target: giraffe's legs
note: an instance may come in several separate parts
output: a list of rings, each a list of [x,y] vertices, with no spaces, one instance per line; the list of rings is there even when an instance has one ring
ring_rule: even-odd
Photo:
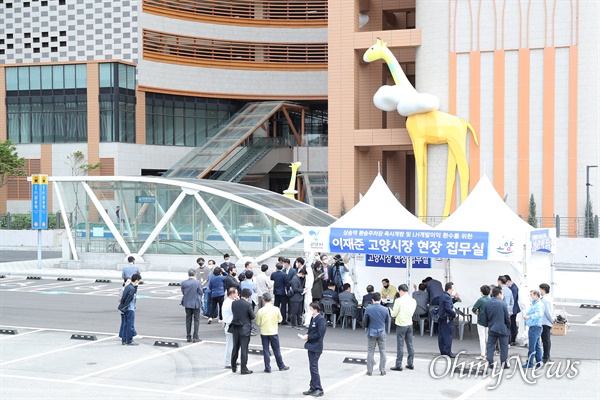
[[[458,170],[460,182],[461,198],[461,204],[466,198],[468,193],[469,175],[469,169],[468,162],[466,156],[466,144],[461,142],[459,138],[455,138],[448,141],[448,145],[451,152],[453,152]]]
[[[418,203],[417,214],[424,222],[426,218],[426,191],[427,169],[426,165],[427,163],[427,148],[426,143],[422,140],[417,140],[413,139],[413,148],[415,160],[417,176],[417,205]]]
[[[456,177],[456,159],[454,154],[449,144],[448,146],[448,157],[447,168],[446,187],[446,191],[445,204],[443,214],[443,218],[449,217],[450,209],[452,192]]]

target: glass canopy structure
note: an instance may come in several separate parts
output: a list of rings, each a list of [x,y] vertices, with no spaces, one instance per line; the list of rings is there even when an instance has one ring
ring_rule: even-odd
[[[122,253],[141,257],[148,253],[171,254],[220,254],[229,253],[238,257],[249,256],[259,262],[285,250],[286,254],[303,253],[302,239],[305,226],[328,226],[335,221],[334,217],[309,205],[273,192],[254,187],[229,182],[187,178],[171,179],[152,177],[117,177],[69,176],[65,177],[50,177],[66,228],[73,257],[78,261],[80,252]]]

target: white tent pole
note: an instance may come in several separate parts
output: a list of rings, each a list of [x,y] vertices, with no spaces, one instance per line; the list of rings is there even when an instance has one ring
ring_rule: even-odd
[[[412,269],[414,258],[412,257],[408,257],[407,260],[406,278],[409,291],[409,293],[412,297],[413,290],[412,285]]]
[[[449,258],[445,260],[446,267],[445,270],[446,270],[445,273],[446,282],[445,283],[451,282],[451,258],[450,260]]]

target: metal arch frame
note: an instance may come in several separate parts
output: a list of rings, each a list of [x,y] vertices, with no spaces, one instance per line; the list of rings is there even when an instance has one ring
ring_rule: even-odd
[[[111,231],[124,252],[130,255],[130,251],[122,236],[108,215],[104,210],[100,202],[87,182],[141,182],[168,185],[180,187],[182,192],[159,222],[140,250],[138,255],[142,255],[156,235],[152,235],[160,227],[162,229],[176,209],[181,203],[186,195],[193,195],[205,212],[208,208],[212,215],[216,218],[206,203],[197,200],[202,198],[196,193],[201,192],[225,198],[253,209],[264,215],[268,215],[299,231],[298,236],[276,247],[257,257],[257,259],[264,259],[282,250],[286,247],[297,243],[302,240],[304,232],[304,226],[273,210],[231,193],[193,183],[163,178],[147,177],[101,176],[66,176],[64,177],[49,177],[57,191],[57,196],[61,209],[65,207],[60,192],[62,185],[58,185],[59,182],[81,182],[86,192],[102,218]],[[217,228],[225,240],[232,248],[237,256],[241,257],[242,253],[225,230]],[[75,259],[78,258],[74,243],[70,240],[71,249]],[[65,228],[70,231],[71,227],[65,217]]]

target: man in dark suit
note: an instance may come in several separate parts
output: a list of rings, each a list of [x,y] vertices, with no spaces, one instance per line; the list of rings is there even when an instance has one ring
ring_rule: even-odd
[[[454,286],[452,282],[448,282],[445,286],[445,291],[439,297],[438,322],[439,329],[438,332],[438,344],[441,355],[448,355],[451,359],[455,357],[451,350],[453,335],[453,322],[456,315],[453,305],[452,296],[454,292]]]
[[[233,266],[235,266],[235,264],[230,261],[230,255],[226,253],[223,257],[224,258],[224,262],[220,265],[221,268],[224,272],[229,273],[229,268]]]
[[[298,270],[292,267],[290,263],[290,260],[286,258],[286,259],[283,260],[284,271],[286,275],[286,290],[290,288],[291,286],[291,282],[294,276],[296,276]]]
[[[226,275],[226,277],[223,284],[224,284],[224,288],[225,292],[228,292],[229,288],[234,287],[240,292],[241,290],[241,286],[239,281],[236,277],[237,273],[237,270],[235,266],[229,266],[229,271]]]
[[[283,263],[276,263],[276,271],[271,274],[270,278],[273,282],[273,291],[275,299],[274,306],[279,307],[281,312],[282,318],[282,325],[287,325],[287,308],[288,300],[286,294],[286,275],[283,269]]]
[[[430,277],[428,277],[422,282],[426,284],[426,292],[427,290],[430,305],[439,305],[439,298],[444,292],[441,282]]]
[[[312,316],[307,334],[300,337],[305,341],[304,347],[308,350],[308,354],[311,378],[309,391],[302,392],[305,395],[311,395],[317,397],[323,396],[324,392],[321,384],[318,366],[318,362],[323,350],[323,340],[326,332],[327,326],[325,319],[319,312],[320,306],[318,302],[313,302],[308,306]]]
[[[301,279],[305,277],[305,270],[301,270],[293,276],[290,283],[291,287],[291,291],[293,291],[293,295],[289,298],[291,307],[290,308],[290,320],[293,328],[302,330],[302,307],[304,300],[304,289],[301,283]]]
[[[372,297],[374,293],[374,287],[373,285],[369,285],[366,287],[367,293],[367,294],[363,296],[362,302],[363,306],[364,307],[370,305],[372,302]]]
[[[335,317],[336,319],[338,314],[339,316],[339,296],[335,289],[336,287],[335,283],[329,280],[328,285],[328,289],[323,292],[323,295],[322,300],[327,299],[331,299],[336,302],[332,305],[332,310],[335,315],[334,319]]]
[[[517,314],[521,311],[520,307],[518,303],[519,297],[519,291],[518,286],[514,283],[509,275],[504,275],[507,280],[507,285],[511,291],[513,295],[513,301],[514,299],[512,314],[510,314],[511,327],[510,328],[511,332],[509,342],[510,345],[516,345],[516,338],[518,334],[518,326],[516,320]]]
[[[188,279],[183,281],[181,284],[181,289],[183,296],[181,304],[185,307],[186,317],[186,322],[187,342],[192,342],[191,330],[192,320],[192,316],[194,321],[193,342],[195,343],[200,342],[199,335],[199,325],[202,291],[201,283],[196,278],[196,273],[195,269],[188,269]]]
[[[352,317],[354,318],[358,318],[358,302],[355,296],[351,291],[351,285],[348,283],[343,283],[343,290],[338,296],[341,307],[342,303],[347,301],[351,303],[354,307],[353,306]]]
[[[481,316],[483,325],[488,327],[488,339],[486,347],[486,355],[490,367],[493,366],[494,358],[494,353],[496,342],[499,342],[500,350],[500,360],[502,365],[507,369],[506,361],[508,357],[508,348],[511,322],[509,314],[503,299],[503,291],[501,287],[495,287],[492,291],[492,298],[486,303]]]
[[[231,362],[232,372],[236,372],[238,355],[241,349],[241,375],[250,374],[253,372],[247,368],[248,354],[248,349],[252,328],[252,321],[255,317],[252,305],[250,298],[252,294],[251,289],[243,289],[241,292],[241,299],[232,303],[232,310],[233,318],[230,326],[233,336],[233,348],[231,358]]]
[[[368,337],[367,375],[371,377],[375,363],[374,358],[375,347],[378,346],[380,355],[379,371],[381,375],[386,375],[385,367],[386,363],[386,329],[390,316],[388,308],[380,304],[381,297],[381,293],[373,293],[372,298],[372,306],[366,307],[363,319],[363,326],[367,329]]]

